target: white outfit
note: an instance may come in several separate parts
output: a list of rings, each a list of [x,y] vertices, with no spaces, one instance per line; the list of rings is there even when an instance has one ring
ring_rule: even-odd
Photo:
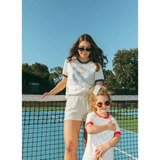
[[[88,62],[81,62],[78,58],[74,57],[69,63],[67,59],[66,59],[64,64],[63,71],[63,76],[67,77],[68,78],[66,88],[66,98],[67,100],[65,112],[65,120],[71,120],[86,121],[86,117],[88,112],[89,112],[88,102],[87,98],[87,94],[91,88],[92,87],[94,86],[97,81],[104,81],[104,78],[102,68],[100,64],[99,63],[100,69],[98,72],[95,71],[96,67],[93,62],[89,60]]]
[[[85,126],[89,124],[90,124],[94,125],[94,121],[98,119],[99,118],[104,118],[108,120],[109,121],[113,119],[113,120],[116,125],[116,132],[115,130],[114,135],[118,134],[122,134],[121,133],[120,129],[116,120],[112,115],[108,114],[108,116],[107,117],[103,117],[97,114],[99,113],[96,112],[92,112],[88,114],[87,117],[86,123]],[[91,134],[87,134],[87,145],[84,153],[83,158],[82,160],[92,160],[94,159],[96,146],[92,143],[91,138]],[[110,149],[106,151],[106,152],[102,158],[102,160],[112,160],[114,159],[113,148],[110,148]]]

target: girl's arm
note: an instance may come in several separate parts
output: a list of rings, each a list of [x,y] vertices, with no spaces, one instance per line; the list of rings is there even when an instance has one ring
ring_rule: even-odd
[[[61,91],[66,87],[67,81],[68,78],[67,78],[63,76],[62,80],[55,86],[57,87],[55,87],[49,92],[44,93],[42,97],[43,98],[48,95],[54,95]]]
[[[109,149],[113,147],[119,142],[120,138],[120,134],[118,134],[114,135],[114,136],[111,140],[104,144],[97,147],[95,151],[95,154],[99,156],[101,155],[102,158],[104,154],[108,149]]]
[[[86,127],[85,127],[88,134],[97,134],[106,130],[116,131],[116,127],[115,123],[112,123],[113,120],[110,120],[110,121],[103,125],[97,125],[87,124]]]

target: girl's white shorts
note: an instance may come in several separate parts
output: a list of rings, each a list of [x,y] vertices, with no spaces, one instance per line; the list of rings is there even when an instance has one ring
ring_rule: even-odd
[[[84,121],[85,123],[87,115],[89,111],[88,102],[87,95],[75,95],[71,96],[71,95],[67,97],[67,99],[65,111],[65,119],[63,120],[73,120]]]

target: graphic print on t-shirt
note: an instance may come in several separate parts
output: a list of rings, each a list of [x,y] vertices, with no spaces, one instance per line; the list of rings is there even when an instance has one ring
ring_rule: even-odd
[[[86,80],[87,80],[89,75],[93,73],[88,69],[80,66],[76,66],[72,68],[73,72],[72,76],[74,81],[79,82],[86,82]]]

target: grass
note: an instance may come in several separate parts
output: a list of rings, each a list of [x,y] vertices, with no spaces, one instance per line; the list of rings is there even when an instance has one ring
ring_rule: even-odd
[[[128,131],[129,131],[140,134],[141,132],[141,116],[134,115],[134,114],[138,112],[138,114],[141,110],[141,104],[139,103],[127,103],[129,104],[123,103],[114,103],[113,105],[112,103],[112,107],[111,105],[110,111],[117,111],[115,112],[111,112],[110,114],[116,119],[119,126],[119,127]],[[124,114],[123,112],[127,113],[129,114]],[[133,115],[129,115],[131,113],[133,113]]]
[[[36,110],[34,111],[41,110],[41,111],[46,110],[50,111],[59,110],[64,111],[65,109],[65,103],[67,102],[56,102],[52,101],[54,102],[46,102],[48,103],[44,102],[22,102],[22,110],[26,110],[29,111],[29,110],[33,111]]]
[[[111,113],[112,116],[116,119],[118,124],[121,129],[122,129],[136,133],[138,133],[138,116],[131,115],[127,115],[119,113]]]
[[[65,108],[66,107],[57,106],[55,107],[22,107],[22,110],[25,111],[50,111],[59,110],[64,112]]]

